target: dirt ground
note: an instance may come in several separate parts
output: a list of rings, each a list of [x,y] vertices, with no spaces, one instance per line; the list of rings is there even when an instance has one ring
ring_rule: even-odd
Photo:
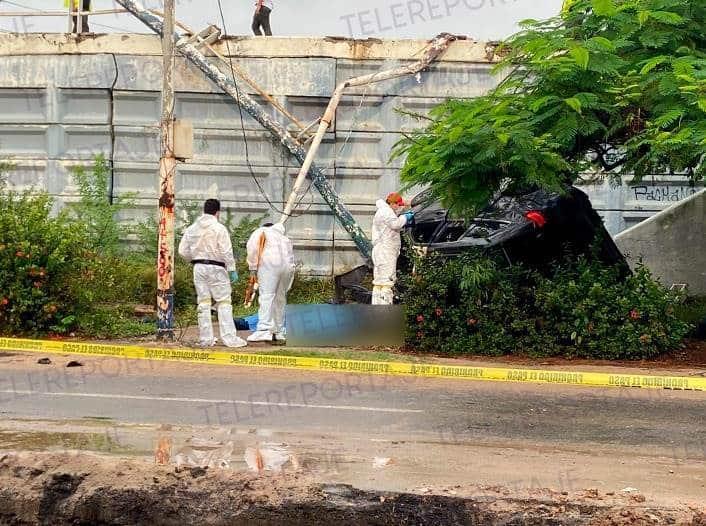
[[[510,491],[503,487],[459,486],[445,494],[361,492],[350,486],[317,484],[309,475],[292,470],[284,474],[264,475],[198,468],[178,469],[141,460],[102,456],[81,452],[58,453],[10,453],[0,457],[0,525],[125,525],[129,524],[180,525],[191,523],[214,525],[301,525],[326,524],[349,525],[462,525],[470,524],[537,525],[648,525],[679,524],[706,525],[706,510],[693,508],[662,508],[648,506],[640,495],[601,496],[589,490],[575,495],[542,489]]]

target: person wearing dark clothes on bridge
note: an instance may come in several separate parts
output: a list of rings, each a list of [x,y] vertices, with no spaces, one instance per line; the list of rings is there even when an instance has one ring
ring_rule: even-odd
[[[66,8],[71,7],[73,12],[79,11],[86,12],[91,9],[91,0],[65,0],[64,5]],[[79,16],[72,16],[73,26],[72,33],[86,33],[90,32],[88,21],[88,15],[81,15],[81,26],[78,25],[79,20]]]
[[[252,30],[256,36],[262,36],[262,30],[266,36],[271,36],[272,34],[270,23],[270,15],[273,8],[273,0],[257,0],[252,25]]]

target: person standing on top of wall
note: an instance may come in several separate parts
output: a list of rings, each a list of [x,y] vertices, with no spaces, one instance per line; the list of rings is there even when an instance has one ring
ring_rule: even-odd
[[[72,12],[79,11],[79,10],[85,12],[91,10],[91,0],[64,0],[64,6],[67,10],[71,6]],[[88,21],[88,15],[81,15],[81,30],[78,29],[78,15],[75,16],[72,16],[73,24],[73,33],[86,33],[90,32]]]
[[[252,30],[256,36],[262,36],[262,29],[267,37],[272,35],[270,23],[270,15],[273,8],[273,0],[257,0],[252,25]]]

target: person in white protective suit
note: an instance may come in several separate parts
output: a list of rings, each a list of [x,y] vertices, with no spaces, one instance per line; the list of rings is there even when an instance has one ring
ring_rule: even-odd
[[[284,319],[287,293],[291,287],[294,279],[295,264],[292,243],[285,234],[284,224],[279,223],[274,225],[269,224],[255,230],[247,242],[247,260],[251,275],[256,274],[258,282],[259,305],[257,330],[246,339],[251,342],[262,342],[285,341],[286,336]]]
[[[213,346],[217,341],[214,337],[211,318],[211,310],[212,300],[216,302],[221,340],[226,347],[242,347],[247,345],[246,341],[237,336],[233,317],[231,297],[232,293],[231,283],[236,283],[238,279],[230,236],[225,226],[219,223],[220,202],[215,199],[208,199],[204,205],[204,214],[186,229],[179,245],[179,253],[182,258],[193,264],[193,276],[197,297],[197,305],[200,344],[205,347]]]
[[[393,289],[396,279],[397,261],[401,248],[401,236],[400,232],[413,218],[413,212],[400,215],[405,206],[404,201],[399,193],[393,192],[387,196],[386,200],[379,199],[376,203],[377,210],[373,220],[372,235],[373,284],[372,305],[391,305],[393,301]]]

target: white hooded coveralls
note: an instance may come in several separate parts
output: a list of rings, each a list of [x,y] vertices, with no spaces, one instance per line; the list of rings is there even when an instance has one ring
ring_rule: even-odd
[[[284,319],[287,293],[291,287],[294,278],[295,264],[292,243],[285,234],[284,225],[278,223],[269,227],[262,227],[255,230],[247,242],[247,260],[250,271],[257,270],[259,299],[258,322],[256,332],[249,337],[247,341],[272,341],[273,337],[283,341],[285,333]],[[260,239],[263,232],[265,236],[265,244],[261,255],[258,269],[258,256]]]
[[[376,203],[377,210],[373,220],[372,231],[372,238],[373,248],[372,253],[373,267],[373,286],[372,305],[389,305],[393,303],[393,296],[392,289],[396,280],[397,261],[401,248],[401,237],[400,232],[408,222],[405,215],[398,216],[387,202],[379,199]]]
[[[199,332],[201,346],[211,346],[215,344],[211,319],[211,310],[212,298],[216,303],[219,323],[220,337],[224,345],[231,347],[242,347],[247,343],[237,335],[233,319],[231,297],[232,291],[228,272],[236,270],[231,240],[227,230],[214,215],[204,214],[186,229],[179,245],[179,255],[188,262],[195,260],[209,260],[225,263],[225,268],[215,265],[195,264],[193,270],[194,285],[196,290]]]

